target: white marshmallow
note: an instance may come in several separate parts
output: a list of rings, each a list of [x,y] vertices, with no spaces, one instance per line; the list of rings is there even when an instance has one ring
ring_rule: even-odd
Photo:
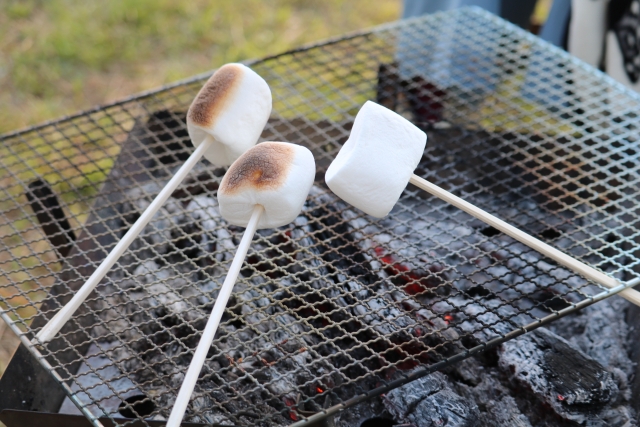
[[[368,214],[377,217],[384,217],[389,213],[398,200],[420,160],[426,144],[426,134],[400,115],[371,101],[367,101],[357,114],[350,136],[343,146],[325,174],[325,180],[330,189],[339,197]]]
[[[256,144],[270,116],[272,105],[272,96],[268,85],[256,72],[241,64],[234,63],[224,65],[213,74],[199,92],[190,107],[187,116],[187,126],[189,135],[194,146],[198,146],[207,139],[214,139],[213,145],[203,155],[216,166],[228,166],[247,150]]]
[[[264,142],[253,147],[247,151],[234,162],[224,176],[218,191],[220,213],[229,223],[241,226],[247,226],[256,203],[264,206],[264,211],[258,223],[258,228],[275,228],[292,222],[300,212],[313,183],[316,171],[313,155],[307,148],[293,144],[281,142]]]

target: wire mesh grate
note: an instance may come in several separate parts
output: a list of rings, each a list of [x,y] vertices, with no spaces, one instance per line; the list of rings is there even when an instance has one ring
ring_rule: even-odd
[[[312,149],[318,166],[317,180],[301,214],[291,225],[257,233],[188,409],[187,421],[236,425],[288,425],[342,409],[430,369],[464,357],[473,349],[585,300],[603,290],[481,222],[409,186],[389,217],[377,221],[340,201],[323,185],[323,173],[347,137],[358,108],[369,98],[395,110],[428,132],[427,148],[416,173],[620,280],[636,279],[640,272],[640,205],[637,124],[640,99],[609,78],[498,18],[476,9],[461,9],[396,24],[250,63],[272,88],[275,107],[262,139],[296,142]],[[192,150],[185,127],[185,112],[207,75],[189,81],[4,137],[0,152],[2,176],[1,208],[0,291],[4,318],[63,385],[73,402],[97,425],[99,416],[166,419],[243,230],[220,219],[215,194],[224,171],[203,161],[173,195],[59,336],[45,347],[35,348],[28,342],[92,272]]]

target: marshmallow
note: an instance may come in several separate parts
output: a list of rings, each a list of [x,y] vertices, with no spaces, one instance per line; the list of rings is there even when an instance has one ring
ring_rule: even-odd
[[[404,118],[394,112],[371,101],[367,101],[356,116],[350,136],[343,146],[325,174],[325,180],[330,189],[339,197],[368,214],[377,217],[384,217],[391,211],[410,179],[422,156],[426,143],[426,134]]]
[[[293,144],[281,142],[265,142],[255,146],[247,151],[234,162],[224,176],[218,191],[220,213],[229,223],[241,226],[247,226],[255,205],[260,204],[265,208],[258,224],[258,228],[275,228],[292,222],[300,212],[313,183],[316,171],[314,157],[307,148]]]
[[[244,65],[234,63],[224,65],[213,74],[201,89],[191,105],[187,115],[187,128],[191,140],[196,147],[208,139],[213,139],[213,144],[203,155],[216,166],[228,166],[247,150],[256,144],[269,118],[272,106],[271,92],[266,82],[256,73]]]

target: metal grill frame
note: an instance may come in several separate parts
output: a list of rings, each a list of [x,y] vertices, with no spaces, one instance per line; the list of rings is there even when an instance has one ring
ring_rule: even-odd
[[[471,144],[482,144],[480,134],[498,142],[494,154],[507,147],[503,157],[485,158],[487,168],[476,168],[467,157],[462,173],[420,168],[421,174],[481,205],[486,202],[481,194],[498,194],[500,188],[518,192],[524,188],[509,188],[511,178],[527,175],[526,196],[533,199],[542,192],[548,197],[547,213],[570,212],[573,218],[597,214],[605,216],[580,234],[599,228],[600,233],[570,238],[569,252],[594,266],[634,285],[640,275],[640,231],[631,231],[608,243],[606,224],[616,220],[620,229],[640,218],[640,212],[632,207],[639,199],[640,167],[631,163],[640,151],[635,134],[640,97],[605,75],[556,48],[482,10],[471,8],[406,20],[247,63],[268,81],[274,95],[274,113],[263,136],[273,139],[285,135],[299,135],[298,142],[311,148],[318,164],[318,185],[322,188],[322,174],[348,134],[349,123],[364,100],[381,95],[379,64],[395,63],[393,72],[405,83],[388,90],[400,92],[397,109],[428,130],[427,155],[447,149],[434,146],[431,137],[444,122],[464,132],[477,132]],[[125,145],[138,125],[160,110],[170,111],[168,120],[176,120],[175,111],[184,111],[210,72],[169,86],[45,124],[2,136],[4,150],[0,165],[9,174],[2,201],[4,231],[9,228],[14,239],[39,230],[38,222],[21,195],[47,159],[55,158],[66,166],[56,172],[54,163],[43,176],[63,199],[62,205],[73,221],[70,227],[78,236],[89,229],[76,212],[87,207],[99,218],[93,204],[97,198],[110,196],[102,186],[111,170],[110,159]],[[34,253],[46,240],[44,236],[10,247],[3,240],[1,251],[10,252],[21,246],[31,252],[11,260],[21,266],[34,256],[40,263],[24,269],[29,279],[12,280],[13,270],[1,273],[7,280],[1,287],[17,289],[26,303],[17,306],[11,302],[18,297],[1,295],[6,308],[0,315],[27,349],[56,380],[93,425],[100,426],[94,402],[82,400],[92,392],[78,384],[76,374],[68,371],[73,364],[58,361],[63,344],[76,351],[75,362],[85,362],[86,346],[101,339],[90,335],[93,323],[69,325],[57,342],[40,349],[30,344],[38,329],[28,325],[38,315],[50,318],[57,310],[23,316],[24,309],[37,307],[47,286],[38,285],[32,289],[19,288],[26,282],[58,278],[56,249],[49,247]],[[325,419],[349,407],[518,336],[621,291],[625,285],[609,290],[584,281],[578,286],[568,284],[566,293],[558,295],[566,308],[547,310],[547,316],[528,314],[530,322],[516,323],[510,331],[500,331],[490,324],[486,326],[492,338],[472,347],[459,344],[456,351],[388,379],[379,371],[366,370],[365,379],[377,378],[380,386],[365,388],[363,377],[352,379],[361,392],[306,417],[295,409],[296,426]],[[138,147],[145,153],[131,162],[128,178],[148,172],[168,177],[172,168],[156,161],[165,154]],[[425,75],[433,79],[428,89],[430,110],[422,117],[408,106],[407,96]],[[62,267],[78,282],[95,268],[105,253],[74,254],[87,257],[81,267]],[[520,210],[515,222],[527,231],[538,234],[541,221]],[[412,210],[408,205],[422,196],[410,186],[391,216]],[[487,186],[460,181],[470,171],[491,183]],[[83,182],[85,164],[103,177]],[[34,149],[35,156],[25,155],[29,146],[51,146],[46,156]],[[17,229],[9,213],[21,220],[27,219],[33,225]],[[501,176],[505,158],[519,167]],[[545,174],[545,159],[563,164]],[[617,174],[603,183],[597,179],[605,169]],[[301,402],[319,402],[320,397],[304,392]],[[65,196],[83,191],[87,192],[67,204]],[[469,225],[473,220],[459,214],[457,222]],[[376,221],[360,213],[358,219],[374,225]],[[156,165],[149,170],[144,160],[155,159]],[[269,248],[267,237],[254,239]],[[38,268],[46,270],[42,275],[27,273]],[[85,304],[86,313],[96,315],[90,304]],[[114,218],[126,224],[128,220],[118,213]],[[516,305],[524,296],[503,303]],[[213,175],[208,182],[213,185],[221,177]],[[501,216],[494,206],[483,206]],[[206,171],[202,165],[192,176]],[[75,158],[86,159],[85,163],[74,163]],[[612,256],[602,256],[603,246]],[[402,262],[412,262],[398,252]],[[263,274],[255,268],[251,277]],[[179,342],[168,327],[167,332]]]

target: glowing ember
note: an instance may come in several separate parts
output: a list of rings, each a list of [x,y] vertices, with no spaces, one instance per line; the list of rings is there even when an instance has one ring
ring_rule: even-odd
[[[566,398],[562,395],[558,394],[557,397],[559,401],[564,401],[565,399]]]
[[[324,391],[323,389],[317,386],[316,389],[317,393],[323,393]]]
[[[454,316],[450,314],[446,314],[444,317],[445,322],[448,324],[454,320]]]
[[[297,403],[297,400],[289,397],[284,397],[284,402],[287,407],[291,408],[295,408]],[[294,421],[298,421],[298,417],[296,413],[292,410],[289,410],[288,413],[290,419]]]
[[[387,253],[385,249],[379,246],[374,248],[374,252],[385,266],[385,270],[391,277],[392,275],[401,287],[408,293],[412,295],[420,294],[432,286],[428,281],[429,279],[426,275],[417,273],[413,271],[406,265],[400,262],[392,255]]]

